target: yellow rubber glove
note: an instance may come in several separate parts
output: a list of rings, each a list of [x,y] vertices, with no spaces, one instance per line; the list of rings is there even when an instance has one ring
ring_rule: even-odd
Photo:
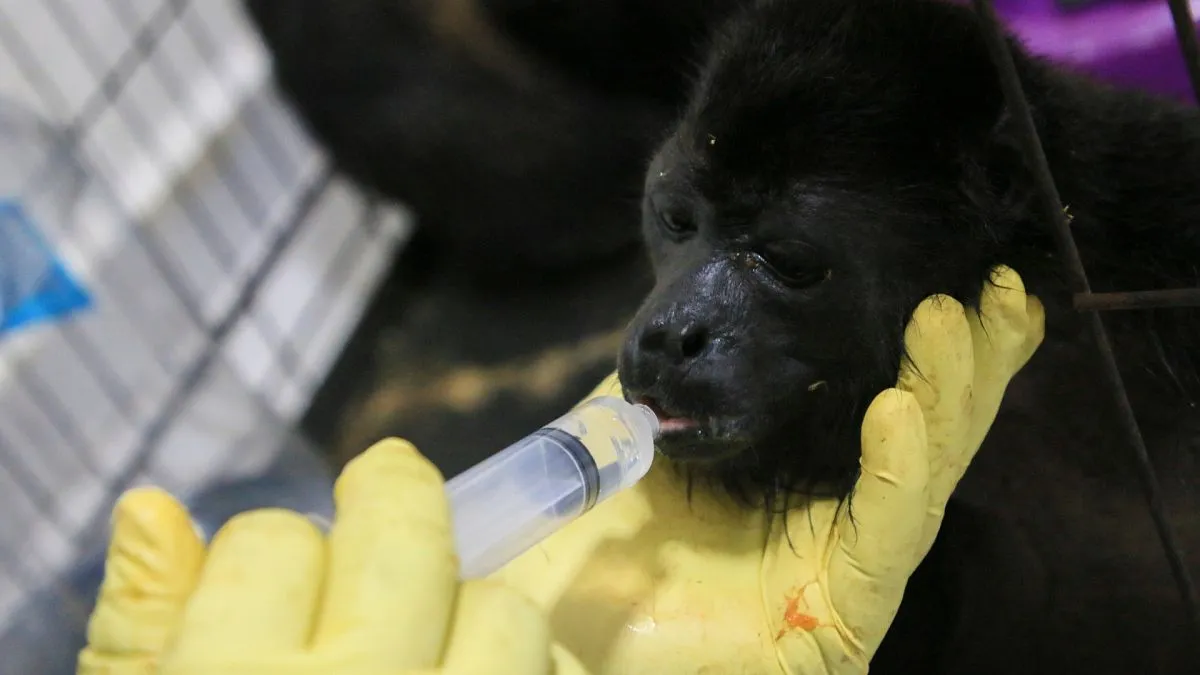
[[[235,517],[216,535],[207,551],[192,527],[188,513],[175,499],[156,489],[133,489],[118,502],[104,581],[77,672],[83,675],[402,675],[409,672],[513,675],[584,674],[577,661],[551,643],[545,616],[523,596],[491,581],[459,583],[443,480],[438,470],[406,442],[390,439],[376,445],[348,464],[335,486],[336,520],[327,538],[305,517],[286,510],[262,510]]]
[[[852,499],[853,524],[846,510],[829,501],[814,503],[801,518],[793,513],[788,520],[788,534],[763,561],[764,599],[769,617],[781,617],[778,644],[782,663],[793,673],[864,673],[898,610],[908,578],[929,551],[939,529],[946,504],[993,423],[1009,381],[1031,357],[1044,337],[1044,312],[1037,299],[1026,295],[1019,275],[1004,267],[984,291],[979,312],[965,310],[957,301],[945,296],[928,297],[917,309],[904,332],[910,362],[902,367],[896,388],[880,394],[868,410],[862,426],[861,474]]]
[[[979,314],[946,297],[930,297],[918,307],[904,335],[913,363],[902,369],[897,387],[880,393],[868,409],[862,427],[862,471],[852,500],[854,523],[834,501],[820,501],[790,512],[785,523],[739,507],[718,495],[688,487],[661,457],[639,485],[612,497],[496,574],[530,596],[550,613],[554,635],[596,675],[655,675],[659,673],[791,673],[803,675],[864,673],[897,611],[908,579],[930,548],[947,501],[992,424],[1009,381],[1030,358],[1043,338],[1044,316],[1040,302],[1026,295],[1018,274],[1001,268],[983,295]],[[613,375],[590,396],[619,394],[619,384]]]

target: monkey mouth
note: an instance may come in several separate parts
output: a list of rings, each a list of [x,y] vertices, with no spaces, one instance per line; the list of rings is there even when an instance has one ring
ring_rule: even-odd
[[[720,460],[737,453],[742,444],[734,431],[736,419],[710,416],[689,415],[663,404],[660,400],[643,396],[635,400],[651,409],[658,418],[660,429],[656,442],[657,449],[665,456],[673,460],[689,463],[707,463]]]
[[[665,437],[694,432],[702,427],[701,423],[695,418],[678,414],[665,408],[658,400],[648,397],[639,397],[636,402],[646,406],[653,412],[659,421],[660,435]]]

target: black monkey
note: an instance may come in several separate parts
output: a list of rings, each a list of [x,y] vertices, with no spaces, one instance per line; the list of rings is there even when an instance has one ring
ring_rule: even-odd
[[[1034,193],[971,11],[920,0],[711,0],[683,3],[673,0],[427,0],[245,0],[273,53],[281,87],[347,173],[414,208],[424,230],[478,258],[508,268],[568,263],[633,243],[643,161],[686,103],[685,115],[648,173],[644,223],[659,283],[633,326],[621,366],[626,386],[678,417],[676,441],[663,448],[697,477],[742,496],[752,509],[819,492],[844,493],[856,467],[857,425],[869,396],[895,379],[904,319],[921,297],[940,290],[972,303],[993,262],[1009,263],[1047,304],[1050,333],[1040,352],[1014,383],[987,443],[961,487],[936,546],[910,585],[906,601],[872,672],[931,673],[1192,673],[1180,606],[1083,327],[1069,306],[1062,264],[1032,202]],[[1091,84],[1018,54],[1019,66],[1096,290],[1124,290],[1185,285],[1200,282],[1200,118],[1191,109]],[[1193,310],[1109,315],[1124,372],[1194,570],[1200,545],[1197,395],[1200,321]],[[736,5],[748,6],[719,30],[706,56],[693,48],[716,19]],[[702,70],[689,104],[683,76],[694,57]]]
[[[1071,307],[1067,278],[1047,223],[1038,216],[1032,179],[973,10],[934,0],[763,0],[751,2],[716,31],[681,119],[652,162],[645,181],[643,228],[657,282],[632,324],[619,363],[627,396],[653,404],[667,421],[662,451],[699,483],[729,491],[753,508],[777,508],[817,493],[845,497],[857,473],[859,422],[873,394],[894,382],[901,361],[903,325],[921,299],[937,291],[974,304],[994,264],[1011,265],[1047,306],[1047,340],[1010,388],[1000,416],[956,497],[939,540],[910,585],[902,609],[872,668],[872,673],[1195,673],[1200,666],[1182,611],[1085,325]],[[1099,85],[1031,58],[1012,40],[1019,70],[1095,291],[1139,290],[1200,284],[1200,114],[1193,108]],[[1200,575],[1200,311],[1165,310],[1107,315],[1126,381],[1194,574]]]
[[[687,93],[687,72],[710,18],[742,0],[609,0],[582,2],[546,0],[244,0],[249,15],[273,57],[277,84],[316,138],[329,150],[338,167],[357,182],[413,209],[421,235],[494,284],[500,274],[541,275],[638,249],[638,200],[646,160],[670,126]]]

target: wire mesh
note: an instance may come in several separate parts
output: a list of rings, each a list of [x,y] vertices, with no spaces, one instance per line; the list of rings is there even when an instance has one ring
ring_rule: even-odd
[[[121,491],[136,483],[159,483],[215,518],[252,506],[255,499],[323,509],[329,478],[309,443],[293,426],[330,365],[408,226],[403,213],[379,205],[339,179],[270,87],[268,61],[235,0],[0,0],[0,246],[11,259],[15,237],[45,254],[41,268],[18,275],[9,261],[0,272],[0,324],[17,315],[25,296],[52,289],[50,270],[75,293],[75,305],[0,332],[0,574],[0,673],[71,673],[98,582],[109,508]],[[238,480],[256,480],[259,491],[221,488]],[[263,486],[291,492],[267,496]]]

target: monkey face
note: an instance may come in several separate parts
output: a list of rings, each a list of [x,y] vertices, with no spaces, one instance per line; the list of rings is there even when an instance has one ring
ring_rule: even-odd
[[[938,246],[925,247],[905,235],[937,219],[931,215],[898,212],[890,192],[814,181],[793,185],[787,194],[754,192],[749,196],[761,205],[740,214],[727,202],[705,196],[686,179],[692,169],[669,148],[654,162],[644,204],[645,233],[657,281],[628,329],[620,361],[620,375],[628,397],[654,407],[662,422],[661,451],[675,460],[719,472],[789,466],[820,487],[852,480],[857,463],[858,423],[873,395],[894,382],[900,363],[904,323],[908,313],[936,285]]]
[[[656,285],[630,325],[618,365],[627,397],[654,407],[662,421],[661,451],[675,461],[741,489],[845,493],[857,475],[859,423],[872,397],[894,383],[903,357],[903,333],[908,316],[925,296],[943,292],[972,303],[1001,251],[1012,216],[994,179],[997,154],[989,151],[1002,100],[981,42],[965,38],[959,9],[918,2],[919,12],[902,3],[812,3],[779,3],[779,17],[761,7],[718,39],[686,115],[650,165],[643,199],[643,233],[656,274]],[[943,38],[913,29],[923,12],[957,27]],[[893,25],[867,11],[890,7],[902,18]],[[844,17],[836,31],[817,20],[822,11]]]

